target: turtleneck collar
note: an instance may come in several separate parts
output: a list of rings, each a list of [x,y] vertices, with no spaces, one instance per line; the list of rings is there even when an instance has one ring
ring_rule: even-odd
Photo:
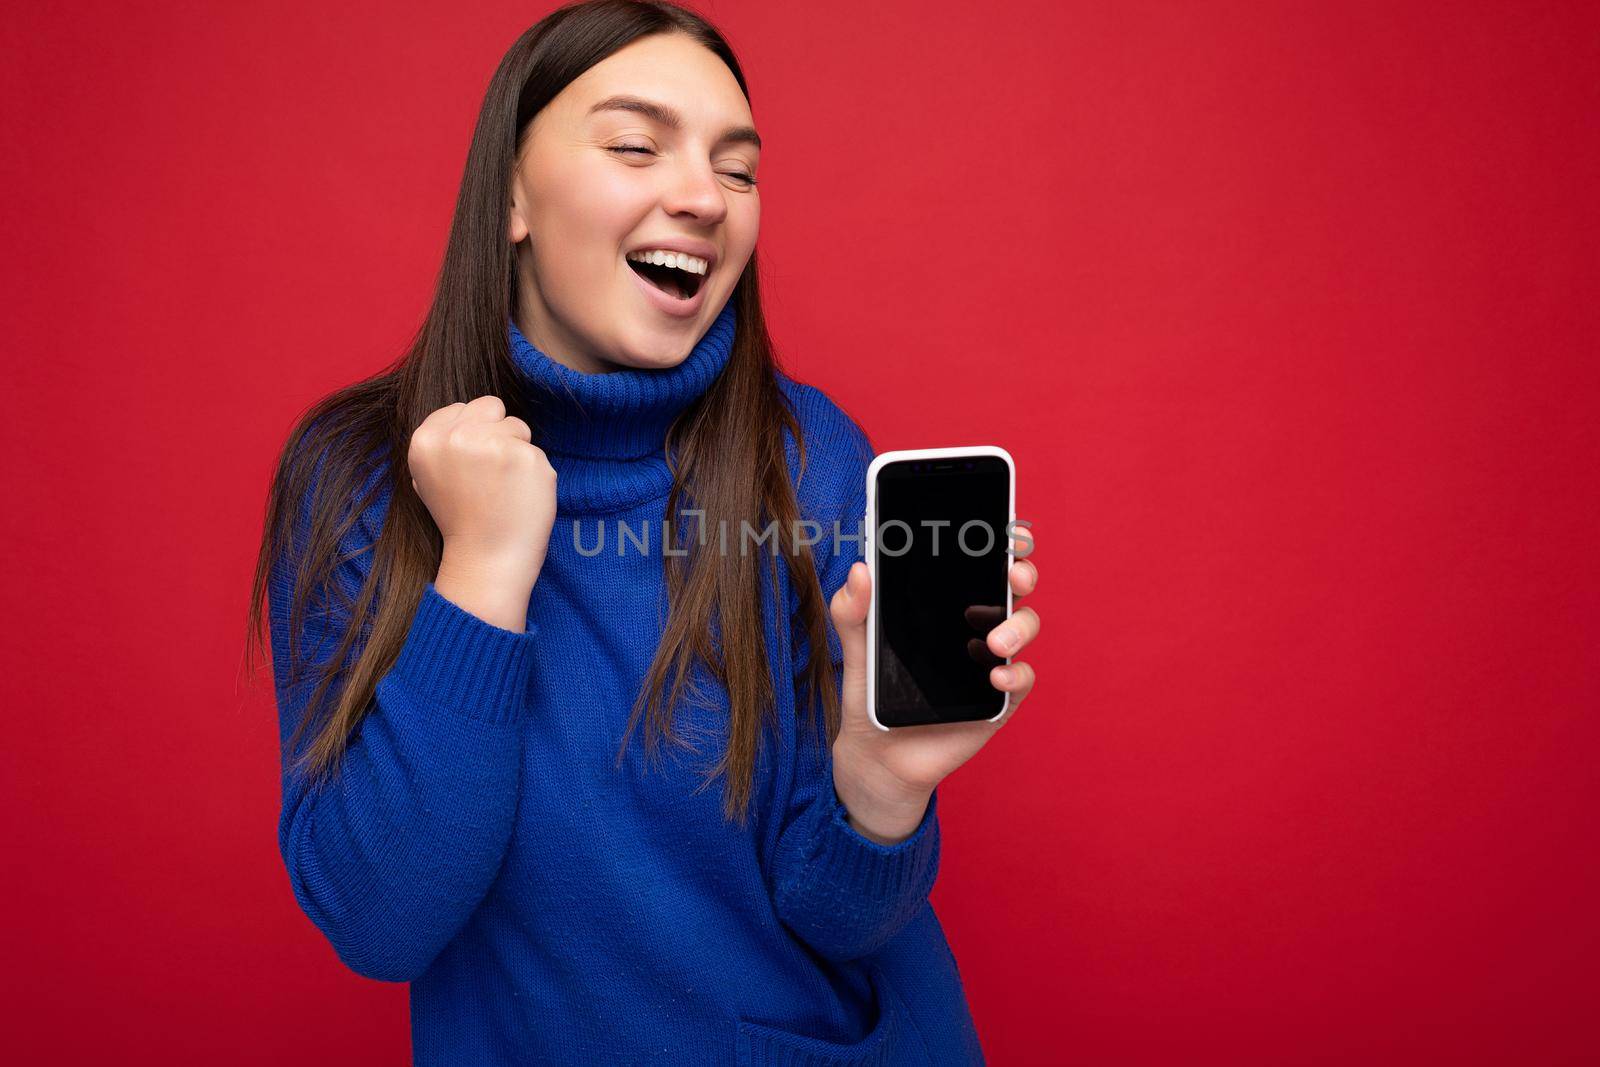
[[[732,296],[683,362],[662,370],[631,368],[589,375],[564,366],[532,344],[512,320],[509,324],[511,354],[532,405],[533,442],[545,450],[558,474],[558,509],[576,511],[615,510],[664,494],[672,482],[663,451],[667,429],[679,413],[707,390],[726,365],[731,352],[736,322]]]

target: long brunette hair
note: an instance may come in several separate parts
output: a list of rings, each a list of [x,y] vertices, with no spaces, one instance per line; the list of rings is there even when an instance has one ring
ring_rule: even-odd
[[[560,7],[523,33],[504,55],[489,86],[475,127],[432,305],[406,353],[381,373],[330,394],[301,415],[280,455],[271,485],[251,595],[246,664],[260,668],[269,580],[293,541],[297,510],[314,488],[307,542],[293,553],[290,677],[311,672],[315,688],[285,750],[292,753],[308,730],[315,735],[291,767],[317,782],[334,778],[353,732],[370,709],[377,683],[397,659],[424,590],[441,562],[442,537],[412,484],[405,462],[411,433],[435,409],[490,393],[502,397],[508,412],[538,426],[519,388],[507,334],[516,283],[514,249],[508,240],[509,186],[519,142],[532,118],[575,77],[636,39],[660,33],[684,33],[722,58],[749,99],[748,86],[732,50],[718,31],[697,14],[664,0],[589,0]],[[784,427],[806,455],[800,427],[778,388],[775,357],[762,312],[756,256],[752,255],[734,290],[736,332],[727,366],[705,393],[676,419],[666,438],[674,476],[665,515],[676,516],[681,497],[691,495],[707,526],[777,523],[777,549],[786,553],[808,648],[827,650],[827,613],[809,546],[793,537],[800,509],[786,468]],[[761,559],[775,577],[777,561],[766,553],[713,553],[688,545],[688,555],[667,554],[665,568],[670,607],[664,634],[635,702],[617,759],[643,716],[651,755],[663,739],[683,745],[672,729],[672,709],[697,660],[724,686],[731,702],[727,747],[700,788],[726,772],[724,817],[745,820],[763,727],[773,716],[775,680],[768,668],[759,593]],[[347,607],[349,620],[331,658],[308,669],[292,646],[314,597],[347,594],[334,579],[343,536],[386,485],[390,501],[364,585]],[[812,708],[821,697],[823,735],[831,742],[839,730],[840,711],[830,656],[810,654],[801,682]],[[383,463],[383,478],[369,477],[375,455]]]

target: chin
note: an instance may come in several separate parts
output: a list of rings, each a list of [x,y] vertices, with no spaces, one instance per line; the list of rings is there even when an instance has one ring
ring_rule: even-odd
[[[661,333],[653,337],[636,335],[630,343],[625,344],[615,358],[618,365],[640,369],[669,369],[682,363],[689,355],[697,338],[686,340],[680,335]],[[649,330],[639,330],[638,334],[649,334]]]

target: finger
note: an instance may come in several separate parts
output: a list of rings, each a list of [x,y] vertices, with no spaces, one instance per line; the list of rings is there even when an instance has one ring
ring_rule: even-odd
[[[1031,664],[1020,661],[1014,661],[1009,664],[1004,664],[994,667],[990,673],[991,684],[998,690],[1011,694],[1011,706],[1014,706],[1027,696],[1033,686],[1035,678]]]
[[[455,421],[460,410],[464,409],[465,404],[455,403],[431,411],[413,431],[412,438],[413,442],[420,436],[425,438],[436,433],[441,433]]]
[[[1036,527],[1025,520],[1014,520],[1011,544],[1014,560],[1026,558],[1031,555],[1036,548]]]
[[[966,650],[969,657],[973,662],[986,666],[992,666],[1004,662],[1003,658],[995,655],[984,641],[976,637],[968,639],[966,646]]]
[[[851,626],[864,628],[868,605],[868,594],[871,588],[871,579],[865,562],[857,560],[848,571],[845,583],[837,590],[829,606],[837,627]]]
[[[1012,593],[1016,597],[1022,597],[1031,594],[1037,586],[1038,574],[1035,564],[1030,560],[1019,560],[1012,563],[1009,572],[1009,576]]]
[[[1012,685],[1017,688],[1004,688],[1008,695],[1005,712],[992,724],[996,730],[1007,724],[1018,709],[1022,701],[1032,689],[1034,678],[1031,666],[1025,663],[1013,663],[1009,669],[1025,674],[1025,678],[1018,682],[1018,675],[1013,675]],[[1006,668],[995,668],[998,671]]]
[[[456,421],[467,406],[464,402],[455,402],[438,409],[431,413],[424,421],[447,426]]]
[[[528,424],[520,418],[515,416],[507,416],[503,421],[503,425],[508,426],[515,436],[526,442],[531,443],[532,433]]]
[[[857,560],[848,572],[846,581],[835,594],[830,605],[830,612],[840,641],[843,654],[843,684],[846,695],[865,688],[866,618],[870,595],[871,582],[866,563]]]
[[[1036,636],[1039,630],[1039,618],[1032,608],[1022,607],[1015,611],[1007,621],[991,631],[988,637],[988,646],[999,656],[1008,657],[1017,652]]]
[[[506,414],[504,403],[499,397],[492,394],[487,394],[476,398],[466,404],[461,414],[463,418],[487,421],[501,421]]]
[[[984,633],[1003,622],[1006,617],[1006,608],[1002,605],[971,605],[963,610],[963,616],[968,625],[977,632]]]

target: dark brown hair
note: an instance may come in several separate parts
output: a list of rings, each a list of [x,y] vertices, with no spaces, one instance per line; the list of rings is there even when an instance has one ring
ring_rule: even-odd
[[[520,141],[533,117],[577,76],[631,42],[653,34],[684,33],[723,59],[748,98],[746,81],[727,41],[698,14],[662,0],[590,0],[561,7],[523,33],[503,56],[486,93],[471,142],[433,303],[406,353],[382,372],[324,397],[300,417],[282,450],[271,484],[251,596],[246,665],[260,668],[269,577],[288,552],[301,503],[309,498],[309,533],[295,550],[289,657],[291,681],[311,670],[316,684],[285,751],[292,753],[308,730],[315,735],[289,768],[321,781],[334,777],[352,733],[368,711],[378,682],[397,659],[424,590],[441,562],[442,537],[412,485],[405,461],[411,433],[435,409],[491,393],[537,431],[538,419],[522,395],[507,336],[516,285],[514,248],[508,240],[509,186]],[[704,509],[706,526],[777,523],[777,549],[787,554],[808,648],[827,649],[827,612],[809,547],[793,538],[799,508],[787,468],[782,430],[787,427],[805,457],[801,429],[779,390],[775,358],[761,307],[756,255],[752,255],[734,290],[736,331],[726,369],[670,427],[666,447],[675,478],[664,511],[672,517],[685,496]],[[776,575],[776,559],[768,553],[713,554],[690,543],[688,556],[669,555],[665,565],[670,607],[664,634],[637,698],[617,759],[643,716],[651,755],[663,738],[682,745],[672,728],[672,710],[696,660],[726,689],[731,709],[727,747],[700,788],[726,772],[725,818],[747,817],[763,726],[773,717],[774,693],[761,619],[760,566]],[[353,602],[335,579],[342,539],[386,484],[390,500],[366,580]],[[342,595],[349,620],[330,659],[311,669],[301,664],[294,642],[313,600]],[[821,697],[824,736],[831,742],[839,730],[840,711],[830,656],[812,654],[801,679],[809,708]],[[371,478],[374,458],[385,467],[383,478]]]

